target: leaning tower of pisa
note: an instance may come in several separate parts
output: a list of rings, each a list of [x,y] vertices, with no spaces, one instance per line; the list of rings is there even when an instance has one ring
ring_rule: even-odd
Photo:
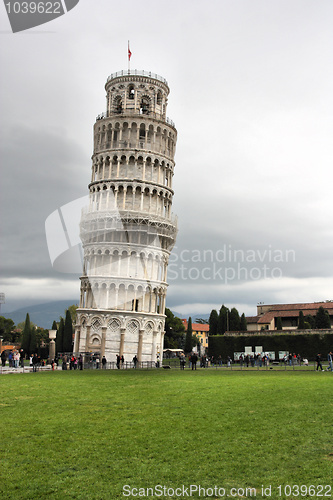
[[[75,353],[96,352],[114,362],[118,354],[123,355],[126,361],[131,361],[136,354],[139,361],[156,362],[163,349],[168,258],[175,242],[177,230],[176,218],[171,213],[173,193],[172,184],[175,165],[174,161],[177,133],[173,122],[166,117],[166,112],[169,89],[167,81],[160,76],[144,71],[130,70],[111,74],[108,78],[105,87],[107,99],[106,111],[97,117],[94,127],[94,145],[91,181],[89,185],[89,205],[82,213],[80,231],[83,248],[83,274],[81,278],[80,304],[77,313],[74,348]]]

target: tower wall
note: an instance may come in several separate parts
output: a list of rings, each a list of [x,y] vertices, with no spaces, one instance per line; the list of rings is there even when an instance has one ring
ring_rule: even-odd
[[[177,132],[172,121],[166,117],[167,98],[169,93],[167,82],[161,77],[150,73],[133,71],[117,73],[110,76],[105,86],[107,99],[106,111],[97,117],[94,127],[94,150],[92,158],[92,172],[89,187],[89,205],[82,213],[80,232],[84,254],[84,263],[81,285],[80,303],[77,313],[74,352],[96,352],[106,356],[108,361],[115,361],[118,354],[123,355],[126,361],[131,361],[135,354],[140,361],[156,361],[158,353],[162,359],[167,281],[167,268],[170,253],[174,245],[177,231],[177,221],[171,211],[173,195],[172,185]]]

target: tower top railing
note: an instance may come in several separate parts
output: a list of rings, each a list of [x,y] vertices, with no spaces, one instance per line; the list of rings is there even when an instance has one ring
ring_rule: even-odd
[[[143,76],[152,78],[160,81],[166,85],[168,86],[168,84],[167,80],[163,77],[157,74],[143,70],[138,70],[134,69],[136,70],[124,70],[117,72],[111,74],[107,79],[107,83],[112,80],[118,77],[125,76]]]

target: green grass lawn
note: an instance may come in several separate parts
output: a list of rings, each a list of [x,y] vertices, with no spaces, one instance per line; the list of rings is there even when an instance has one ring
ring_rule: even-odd
[[[333,455],[332,422],[333,400],[333,374],[329,372],[276,372],[272,371],[238,372],[211,370],[98,371],[94,370],[1,375],[0,423],[1,427],[0,462],[0,499],[81,499],[156,498],[189,498],[164,491],[170,495],[148,496],[134,490],[137,496],[124,496],[123,485],[133,488],[153,488],[158,484],[173,489],[195,485],[205,488],[224,487],[229,494],[230,488],[255,488],[257,497],[262,498],[262,488],[272,487],[271,499],[286,498],[318,498],[311,494],[287,495],[278,493],[277,485],[327,485],[332,483]],[[191,498],[218,498],[210,489],[200,495],[193,493]],[[333,489],[315,490],[324,498],[333,498]],[[241,492],[232,498],[247,498]]]

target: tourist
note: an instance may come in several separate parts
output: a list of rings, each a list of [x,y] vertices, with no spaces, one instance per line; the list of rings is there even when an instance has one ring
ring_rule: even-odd
[[[317,369],[316,367],[317,372],[320,367],[321,371],[323,371],[323,368],[321,362],[321,355],[319,352],[316,357]]]
[[[193,353],[191,357],[192,370],[195,369],[196,371],[196,365],[198,358],[196,354],[197,353]]]
[[[105,369],[106,369],[106,365],[107,361],[104,355],[102,358],[102,368]]]
[[[1,359],[2,367],[5,367],[6,363],[7,355],[6,357],[6,353],[7,352],[3,351],[1,353]]]
[[[36,353],[35,353],[32,359],[33,368],[33,372],[36,372],[37,370],[38,358]]]
[[[136,355],[133,357],[133,366],[135,370],[136,368],[136,367],[138,359]]]
[[[21,368],[24,368],[24,352],[22,348],[20,351],[20,364]]]
[[[96,358],[96,369],[99,369],[99,366],[100,360],[98,355]]]
[[[328,366],[327,370],[332,372],[333,370],[333,365],[332,367],[333,359],[333,355],[331,351],[330,351],[328,355]]]
[[[18,351],[15,351],[13,358],[14,358],[14,367],[17,368],[19,367],[20,356]]]
[[[117,355],[116,358],[116,363],[117,369],[120,369],[120,363],[121,359],[120,355]]]

